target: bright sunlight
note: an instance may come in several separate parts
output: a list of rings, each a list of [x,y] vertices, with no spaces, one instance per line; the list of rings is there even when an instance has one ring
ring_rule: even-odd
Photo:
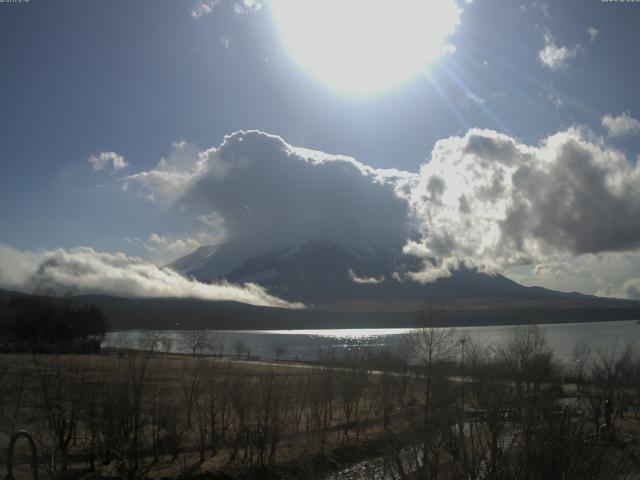
[[[460,10],[453,0],[426,1],[422,0],[389,1],[385,0],[271,0],[271,11],[282,41],[297,64],[316,80],[333,90],[346,96],[369,97],[405,84],[427,70],[431,63],[450,48],[446,38],[453,33],[459,22]]]

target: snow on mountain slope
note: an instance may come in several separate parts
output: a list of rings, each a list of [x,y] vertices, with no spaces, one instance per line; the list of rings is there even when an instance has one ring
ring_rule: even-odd
[[[418,270],[421,266],[418,258],[404,254],[398,249],[370,249],[363,251],[345,248],[330,241],[322,240],[270,251],[265,254],[245,259],[230,245],[223,245],[218,248],[203,247],[173,263],[172,267],[184,274],[205,282],[224,279],[234,283],[255,282],[266,288],[273,294],[285,299],[309,303],[328,304],[358,299],[392,299],[410,301],[439,298],[476,297],[563,297],[568,294],[537,288],[524,287],[500,275],[493,276],[466,269],[459,270],[450,277],[426,284],[402,280],[402,273]]]

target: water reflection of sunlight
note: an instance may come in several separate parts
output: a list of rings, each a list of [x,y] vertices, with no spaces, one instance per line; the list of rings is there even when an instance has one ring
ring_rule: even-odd
[[[411,328],[378,328],[368,329],[365,328],[361,329],[317,329],[295,330],[280,330],[258,331],[252,331],[247,333],[275,334],[282,335],[304,335],[320,337],[361,339],[393,335],[401,335],[410,332]]]

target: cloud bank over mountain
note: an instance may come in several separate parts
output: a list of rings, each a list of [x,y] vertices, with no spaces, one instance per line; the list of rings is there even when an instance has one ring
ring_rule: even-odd
[[[496,131],[472,129],[464,135],[439,140],[418,173],[370,167],[352,158],[291,146],[279,137],[257,131],[237,132],[226,137],[218,147],[200,151],[185,142],[175,143],[173,152],[153,169],[123,177],[123,184],[134,186],[147,198],[170,205],[175,214],[193,217],[201,229],[182,238],[152,232],[143,246],[154,254],[185,252],[205,242],[229,243],[239,260],[312,240],[324,239],[355,249],[398,247],[424,261],[419,272],[394,272],[397,278],[428,283],[448,276],[462,265],[493,273],[518,265],[536,265],[535,276],[542,279],[547,271],[562,270],[566,256],[637,251],[640,246],[640,167],[589,129],[574,127],[546,138],[537,145],[527,145]],[[166,296],[238,301],[252,304],[297,308],[255,285],[203,284],[136,257],[97,252],[89,248],[25,253],[0,245],[0,286],[7,288],[52,290],[58,293],[97,293],[144,297]],[[614,282],[594,282],[598,292],[618,296],[636,296],[637,271]],[[352,275],[353,283],[379,283],[382,279]]]
[[[154,297],[191,298],[218,301],[235,301],[260,306],[288,308],[304,308],[301,304],[287,302],[269,294],[260,286],[250,283],[242,285],[235,285],[227,283],[205,284],[184,277],[171,269],[158,267],[140,258],[128,256],[122,253],[101,253],[87,247],[82,247],[69,250],[60,249],[34,252],[22,251],[0,244],[0,287],[23,291],[55,293],[59,295],[70,294],[101,294],[125,297]]]
[[[227,136],[220,146],[203,151],[188,165],[177,166],[165,161],[152,170],[131,175],[125,180],[140,186],[148,197],[172,202],[182,211],[197,211],[198,215],[216,219],[218,228],[224,231],[224,240],[243,245],[247,255],[259,255],[273,248],[279,248],[317,239],[326,239],[350,247],[367,248],[371,245],[382,247],[392,246],[401,247],[409,234],[408,205],[398,192],[409,187],[417,175],[402,171],[374,169],[346,156],[339,156],[291,146],[279,137],[256,131],[240,132]]]
[[[540,263],[559,255],[573,255],[611,251],[634,250],[640,243],[640,168],[630,163],[623,153],[607,145],[602,139],[585,129],[573,128],[549,137],[536,146],[524,145],[505,135],[486,130],[470,130],[464,137],[451,137],[436,143],[430,161],[421,168],[419,185],[411,191],[411,213],[420,223],[421,240],[407,244],[411,251],[433,261],[426,261],[423,276],[430,278],[432,269],[439,270],[443,264],[461,262],[488,270],[499,270],[512,265]]]
[[[422,272],[407,274],[403,277],[426,283],[449,275],[462,264],[493,273],[514,265],[549,263],[562,256],[636,250],[640,245],[640,168],[588,128],[573,127],[529,146],[496,131],[472,129],[465,134],[437,141],[428,160],[417,173],[372,168],[352,158],[293,147],[279,137],[257,131],[237,132],[226,137],[220,146],[200,152],[190,163],[177,166],[163,160],[156,169],[132,175],[126,178],[157,199],[173,202],[179,211],[214,218],[226,241],[244,246],[248,255],[322,238],[355,248],[404,246],[404,250],[425,260]]]

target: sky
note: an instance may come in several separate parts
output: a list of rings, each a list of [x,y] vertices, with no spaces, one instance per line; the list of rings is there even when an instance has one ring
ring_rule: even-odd
[[[91,272],[97,286],[103,276],[123,278],[143,297],[159,294],[146,273],[130,278],[136,268],[149,269],[170,290],[180,281],[160,267],[202,245],[232,241],[245,245],[247,254],[320,236],[349,244],[397,245],[424,259],[424,267],[411,280],[433,281],[463,264],[507,275],[519,282],[562,290],[640,299],[640,173],[637,167],[640,143],[639,3],[575,0],[561,2],[496,0],[421,2],[324,2],[318,11],[308,2],[248,0],[25,0],[0,4],[0,286],[18,288],[30,284],[77,286],[78,269]],[[397,80],[406,60],[420,69]],[[185,296],[202,287],[197,282],[184,286]]]

